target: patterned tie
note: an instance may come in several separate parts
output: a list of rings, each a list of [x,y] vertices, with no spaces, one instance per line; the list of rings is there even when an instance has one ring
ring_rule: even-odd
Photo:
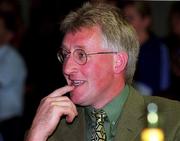
[[[104,118],[106,117],[106,113],[104,111],[100,110],[100,111],[94,113],[94,114],[96,118],[96,125],[94,129],[93,128],[92,140],[90,141],[106,141],[106,135],[104,125]]]

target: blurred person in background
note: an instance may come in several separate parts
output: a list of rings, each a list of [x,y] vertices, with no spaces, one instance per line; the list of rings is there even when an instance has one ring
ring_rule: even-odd
[[[170,58],[171,70],[170,69],[171,75],[171,83],[170,87],[166,93],[166,95],[165,96],[172,99],[180,100],[180,91],[179,87],[180,81],[180,2],[178,1],[174,2],[173,2],[170,10],[169,17],[169,32],[167,37],[165,37],[165,41],[169,50],[170,54]],[[164,95],[163,93],[162,96]]]
[[[10,44],[11,40],[14,36],[13,32],[14,26],[14,17],[11,13],[2,11],[0,11],[0,132],[4,141],[20,141],[22,137],[21,138],[21,134],[22,128],[21,119],[23,112],[24,96],[25,82],[27,73],[25,64],[23,59],[19,53],[17,51],[15,47]]]
[[[135,86],[142,94],[147,95],[157,95],[162,91],[168,89],[169,85],[170,74],[169,73],[169,54],[167,49],[165,45],[150,29],[152,20],[151,15],[151,10],[148,2],[138,1],[127,1],[122,5],[124,16],[131,25],[136,29],[138,36],[138,37],[140,44],[140,51],[137,64],[137,67],[134,78],[134,82]]]
[[[13,31],[14,31],[13,33],[14,35],[10,42],[11,42],[11,44],[15,47],[19,49],[20,48],[23,37],[26,31],[27,26],[23,20],[22,16],[24,11],[21,10],[21,8],[20,1],[18,0],[0,0],[0,9],[1,11],[10,13],[12,13],[10,14],[14,16],[14,24],[13,22],[14,26]]]

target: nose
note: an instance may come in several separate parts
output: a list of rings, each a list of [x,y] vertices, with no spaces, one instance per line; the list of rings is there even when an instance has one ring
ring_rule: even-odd
[[[68,58],[67,59],[64,63],[63,66],[63,71],[64,75],[68,75],[67,76],[71,74],[76,73],[78,70],[78,64],[74,61],[72,56],[68,56],[70,57]]]

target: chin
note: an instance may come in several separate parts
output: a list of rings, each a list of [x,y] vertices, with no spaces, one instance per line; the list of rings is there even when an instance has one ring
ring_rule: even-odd
[[[84,101],[83,99],[83,95],[79,93],[75,92],[77,93],[74,92],[71,92],[70,94],[70,98],[74,104],[75,104],[79,105],[84,106],[83,102],[84,104],[83,100]]]
[[[74,97],[71,97],[71,99],[74,104],[83,106],[81,103],[83,102],[79,99]]]
[[[77,104],[80,99],[80,94],[73,90],[70,94],[70,98],[73,102],[73,103]]]

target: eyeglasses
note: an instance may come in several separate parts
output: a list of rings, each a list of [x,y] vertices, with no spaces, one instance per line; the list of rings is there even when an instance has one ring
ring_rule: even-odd
[[[99,52],[91,53],[87,53],[82,49],[75,49],[72,53],[74,61],[78,64],[81,65],[85,65],[87,62],[87,58],[89,55],[104,54],[109,54],[118,53],[116,52]],[[68,58],[70,56],[71,52],[63,48],[59,48],[61,49],[57,52],[57,57],[59,61],[63,64]]]

